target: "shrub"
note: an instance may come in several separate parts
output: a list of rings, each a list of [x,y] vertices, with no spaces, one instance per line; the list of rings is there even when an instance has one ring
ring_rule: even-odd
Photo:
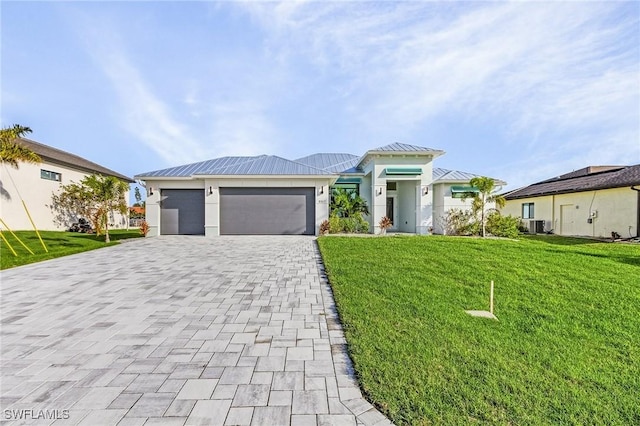
[[[141,235],[143,235],[146,237],[149,231],[149,226],[147,222],[146,221],[142,221],[140,224],[139,230]]]
[[[385,216],[380,220],[379,225],[381,232],[379,233],[384,234],[385,234],[387,229],[389,229],[392,225],[391,219],[389,217]]]
[[[329,219],[329,232],[330,234],[334,234],[343,232],[342,224],[340,218],[334,215],[331,215]]]
[[[516,238],[519,234],[519,227],[521,223],[520,219],[511,215],[503,216],[498,212],[494,211],[487,216],[486,231],[493,236],[511,238]]]
[[[320,225],[320,230],[319,228],[320,235],[325,235],[330,232],[330,223],[328,220],[324,220]]]
[[[359,233],[368,233],[369,231],[369,223],[361,216],[356,216],[356,232]]]
[[[356,230],[356,223],[354,219],[355,218],[340,218],[340,221],[342,225],[342,231],[346,233],[354,233]]]
[[[450,209],[446,214],[443,220],[446,235],[480,235],[481,225],[476,219],[474,215],[471,211],[465,211],[458,209]]]
[[[335,215],[331,215],[328,221],[328,232],[332,234],[341,233],[364,233],[368,232],[369,228],[369,224],[365,219],[360,216],[349,217],[345,218],[339,217]]]

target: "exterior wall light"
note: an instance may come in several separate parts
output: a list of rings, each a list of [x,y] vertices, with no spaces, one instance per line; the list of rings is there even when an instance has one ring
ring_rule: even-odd
[[[427,186],[426,185],[423,189],[423,195],[428,195],[429,191],[429,187]]]
[[[376,192],[376,195],[382,195],[383,190],[381,186]]]
[[[149,190],[148,195],[153,195],[153,187],[149,187]]]
[[[211,185],[208,190],[208,194],[211,195],[213,194],[213,190]]]
[[[323,194],[324,192],[324,186],[321,186],[320,189],[319,194]]]

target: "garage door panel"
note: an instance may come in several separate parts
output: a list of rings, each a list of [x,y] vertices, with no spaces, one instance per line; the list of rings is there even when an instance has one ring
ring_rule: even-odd
[[[271,188],[220,188],[220,224],[221,234],[233,235],[252,234],[259,235],[280,234],[313,235],[315,231],[315,188]]]
[[[161,233],[164,235],[204,235],[205,214],[204,199],[204,190],[200,189],[166,189],[161,191]]]

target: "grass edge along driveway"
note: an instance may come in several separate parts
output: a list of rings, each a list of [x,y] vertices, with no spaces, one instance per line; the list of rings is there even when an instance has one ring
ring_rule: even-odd
[[[332,237],[320,237],[318,241],[359,380],[368,399],[399,425],[488,423],[495,424],[640,424],[640,336],[640,248],[636,245],[611,244],[551,236],[525,238],[518,240],[406,236],[379,238]],[[489,280],[496,281],[495,312],[499,321],[469,317],[464,309],[488,309]]]
[[[42,238],[48,250],[47,254],[34,231],[13,231],[34,254],[30,254],[8,231],[3,230],[2,232],[18,255],[14,256],[3,240],[0,240],[0,269],[5,269],[78,253],[117,244],[124,239],[143,237],[137,228],[129,230],[110,230],[111,243],[105,244],[104,234],[98,237],[94,234],[88,234],[58,231],[39,231]]]

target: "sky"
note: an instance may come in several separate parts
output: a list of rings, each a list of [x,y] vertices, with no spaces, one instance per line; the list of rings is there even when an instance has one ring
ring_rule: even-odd
[[[0,6],[1,33],[1,126],[17,123],[34,129],[30,139],[73,153],[131,177],[144,172],[229,155],[277,155],[291,160],[318,152],[344,152],[360,155],[371,149],[397,141],[447,151],[433,165],[503,179],[513,189],[591,165],[630,165],[640,163],[640,2],[551,2],[307,1],[295,2],[81,1],[1,1]]]

